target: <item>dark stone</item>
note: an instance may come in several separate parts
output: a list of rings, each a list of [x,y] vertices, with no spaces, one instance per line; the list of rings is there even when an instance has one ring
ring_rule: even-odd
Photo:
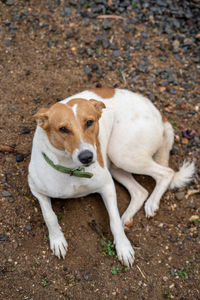
[[[8,191],[2,191],[2,196],[4,197],[8,197],[12,196],[10,192]]]
[[[113,55],[116,57],[118,57],[122,55],[120,51],[116,50],[114,52],[113,50]]]
[[[86,51],[87,50],[83,47],[79,49],[78,52],[80,54],[84,54]]]
[[[33,100],[37,103],[40,103],[41,102],[41,98],[39,97],[38,97]]]
[[[169,92],[174,95],[176,94],[176,90],[174,88],[170,88]]]
[[[94,54],[94,49],[93,51],[90,47],[88,50],[87,48],[87,52],[88,56],[93,56]]]
[[[2,2],[5,2],[5,4],[10,6],[14,5],[14,0],[7,0]]]
[[[171,156],[172,155],[176,154],[179,150],[180,149],[176,146],[173,146],[173,147],[170,152]]]
[[[110,22],[104,21],[102,25],[103,29],[106,30],[110,29],[111,27],[112,26],[108,23]]]
[[[11,24],[9,20],[7,18],[4,22],[3,20],[3,24],[7,26],[9,26]]]
[[[71,9],[69,7],[65,7],[67,8],[64,8],[64,10],[60,12],[60,16],[65,17],[66,16],[70,17],[71,15]]]
[[[175,276],[175,272],[173,268],[171,268],[170,271],[171,275],[174,276]]]
[[[84,71],[87,75],[91,73],[92,71],[92,69],[90,67],[86,66],[85,68],[84,66]]]
[[[29,231],[33,230],[32,229],[31,225],[29,224],[28,224],[24,227]]]
[[[86,281],[88,281],[89,277],[88,274],[84,274],[83,276]]]
[[[11,197],[12,198],[9,198],[8,202],[11,203],[12,203],[16,200],[15,199]]]
[[[0,234],[0,241],[7,241],[8,240],[8,236],[4,234]]]
[[[188,113],[192,115],[196,114],[196,111],[194,110],[190,110]]]
[[[96,64],[90,64],[90,66],[92,70],[93,71],[99,70],[98,69],[98,65]]]
[[[19,153],[17,153],[16,156],[16,162],[22,162],[24,159],[24,155]]]
[[[24,128],[20,130],[20,134],[29,134],[30,132],[30,128],[26,127],[24,127]]]
[[[17,30],[18,27],[16,25],[12,24],[10,24],[9,27],[10,30]]]
[[[110,44],[108,40],[102,40],[102,44],[104,49],[109,48],[109,46]]]

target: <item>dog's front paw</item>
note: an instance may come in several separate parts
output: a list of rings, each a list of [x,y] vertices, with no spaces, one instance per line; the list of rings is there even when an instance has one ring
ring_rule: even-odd
[[[50,236],[50,247],[53,252],[53,254],[57,256],[60,259],[61,256],[64,260],[66,254],[68,245],[66,240],[65,239],[64,235],[62,233],[57,236]]]
[[[145,205],[145,213],[147,218],[154,217],[156,213],[159,208],[159,204],[158,206],[155,202],[149,201],[147,201]]]
[[[115,244],[115,246],[118,258],[122,264],[128,267],[131,267],[134,261],[134,251],[129,240],[125,237],[120,241]]]

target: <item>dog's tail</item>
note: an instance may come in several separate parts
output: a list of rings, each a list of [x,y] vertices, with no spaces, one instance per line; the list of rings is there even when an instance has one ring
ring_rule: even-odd
[[[183,165],[180,167],[179,171],[174,173],[174,176],[170,184],[169,189],[178,188],[182,187],[192,180],[195,170],[195,165],[193,161],[192,163],[184,161]]]

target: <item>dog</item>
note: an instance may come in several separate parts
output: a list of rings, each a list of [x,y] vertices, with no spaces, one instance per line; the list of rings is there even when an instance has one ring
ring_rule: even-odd
[[[44,219],[49,231],[50,248],[57,257],[65,257],[67,250],[67,242],[62,232],[55,214],[52,209],[50,198],[73,198],[85,196],[91,193],[97,193],[101,195],[109,215],[111,229],[118,258],[124,266],[132,266],[134,259],[134,251],[124,231],[124,227],[131,226],[134,216],[146,200],[145,207],[146,218],[153,217],[158,209],[161,197],[168,188],[181,187],[190,181],[194,173],[194,163],[184,162],[178,173],[168,167],[169,155],[174,139],[173,128],[168,121],[148,99],[138,94],[122,89],[96,89],[87,90],[61,101],[48,108],[41,108],[35,115],[37,126],[33,141],[31,160],[29,166],[28,182],[32,193],[39,201]],[[117,203],[116,191],[113,178],[123,185],[130,194],[132,200],[120,219]],[[132,173],[152,176],[157,184],[148,199],[148,192],[133,178]]]

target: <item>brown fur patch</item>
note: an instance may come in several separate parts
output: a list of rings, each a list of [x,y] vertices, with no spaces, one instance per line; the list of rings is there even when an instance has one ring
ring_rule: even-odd
[[[162,113],[161,114],[162,120],[165,124],[165,122],[169,122],[166,116]]]
[[[36,115],[38,125],[42,127],[46,132],[49,140],[52,145],[56,148],[63,151],[67,151],[71,156],[74,151],[80,147],[81,140],[88,144],[96,145],[97,149],[97,159],[100,165],[100,166],[104,167],[102,155],[98,138],[99,132],[99,125],[98,121],[101,115],[100,107],[99,109],[95,108],[98,102],[99,106],[105,107],[103,103],[99,101],[90,101],[83,99],[74,99],[65,104],[59,103],[55,104],[48,109],[41,109]],[[93,121],[92,125],[88,127],[87,125],[87,121]],[[59,131],[63,126],[66,130],[67,128],[67,132]],[[76,104],[76,110],[75,115],[72,108]]]
[[[62,151],[67,150],[71,155],[75,149],[79,147],[80,143],[80,134],[79,129],[76,124],[77,122],[75,119],[73,112],[67,105],[60,103],[56,103],[48,109],[42,109],[38,112],[36,116],[38,120],[38,125],[42,127],[46,132],[49,140],[52,145],[56,148]],[[66,127],[70,132],[68,135],[59,131],[60,127]],[[45,119],[45,124],[42,120]]]
[[[100,143],[98,137],[96,142],[97,152],[97,159],[99,163],[99,164],[103,169],[104,167],[104,163],[102,154],[101,149]]]
[[[104,99],[108,98],[112,98],[115,94],[115,89],[109,88],[93,88],[95,89],[90,90],[94,93]]]

